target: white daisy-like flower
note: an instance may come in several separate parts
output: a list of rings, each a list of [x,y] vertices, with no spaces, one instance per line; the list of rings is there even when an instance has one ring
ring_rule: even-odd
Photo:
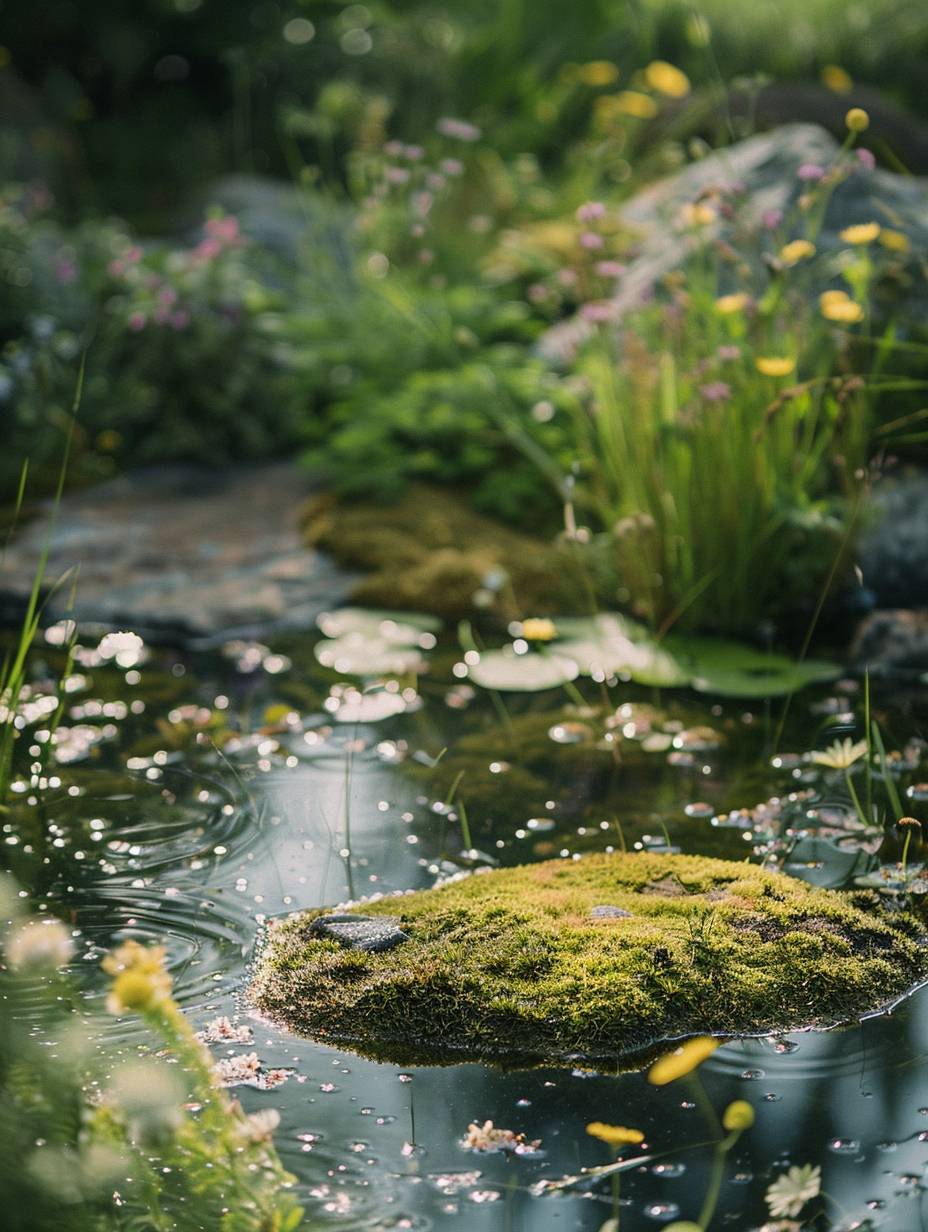
[[[775,1217],[796,1217],[807,1203],[818,1196],[821,1191],[821,1167],[807,1164],[800,1166],[791,1166],[787,1172],[780,1175],[766,1190],[766,1201],[771,1213]]]
[[[29,920],[17,926],[10,935],[6,944],[7,961],[14,970],[58,969],[70,962],[74,952],[74,946],[69,930],[60,921],[51,918]]]
[[[248,1141],[254,1143],[271,1142],[274,1132],[280,1124],[280,1113],[275,1109],[266,1109],[251,1114],[246,1117],[244,1128],[244,1134]]]
[[[813,763],[837,770],[846,770],[867,754],[868,746],[866,739],[855,743],[850,738],[846,738],[842,741],[836,741],[825,751],[814,752],[810,754],[810,759]]]

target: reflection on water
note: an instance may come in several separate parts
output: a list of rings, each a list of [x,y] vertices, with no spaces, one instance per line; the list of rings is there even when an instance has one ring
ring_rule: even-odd
[[[481,783],[474,779],[474,740],[497,720],[492,710],[462,693],[434,691],[423,705],[375,724],[333,723],[324,705],[328,676],[307,665],[306,648],[283,647],[298,663],[292,671],[229,676],[230,664],[217,657],[182,666],[162,655],[150,664],[155,696],[146,695],[147,664],[128,681],[111,668],[94,671],[88,688],[127,692],[144,706],[124,707],[106,742],[85,739],[87,753],[42,782],[25,778],[11,830],[15,860],[46,890],[50,907],[76,922],[86,942],[76,969],[91,1000],[101,987],[97,960],[102,949],[128,937],[165,943],[179,1001],[199,1028],[218,1015],[246,1016],[254,1028],[254,1043],[214,1045],[217,1058],[255,1050],[265,1066],[293,1069],[288,1082],[269,1092],[238,1089],[248,1110],[275,1106],[283,1115],[277,1143],[287,1166],[299,1176],[310,1211],[333,1226],[423,1229],[480,1228],[495,1232],[598,1229],[611,1213],[610,1195],[594,1184],[551,1197],[532,1196],[535,1183],[609,1161],[606,1149],[583,1132],[591,1119],[636,1126],[644,1130],[646,1162],[622,1178],[622,1232],[657,1228],[675,1218],[696,1218],[708,1179],[711,1153],[701,1112],[682,1083],[655,1090],[640,1073],[613,1077],[558,1069],[506,1072],[475,1064],[439,1067],[382,1065],[283,1033],[248,1013],[241,994],[261,922],[279,912],[432,884],[464,844],[460,818],[439,787],[442,748],[472,750],[461,795],[472,789],[473,862],[513,862],[639,843],[738,858],[782,841],[785,824],[777,811],[725,812],[779,794],[800,793],[788,807],[792,856],[815,881],[850,834],[834,811],[812,816],[802,795],[809,782],[803,763],[785,756],[770,764],[771,715],[715,706],[695,729],[692,715],[667,719],[651,754],[595,757],[592,738],[564,740],[564,719],[543,725],[549,743],[586,756],[583,773],[550,780],[536,803],[537,768],[527,775],[518,750],[500,747]],[[701,1079],[715,1108],[745,1097],[757,1110],[757,1124],[733,1152],[715,1226],[741,1229],[764,1223],[763,1193],[773,1176],[791,1163],[820,1163],[835,1227],[873,1226],[903,1232],[920,1227],[928,1148],[928,989],[887,1015],[848,1030],[726,1044],[704,1064]],[[469,1122],[486,1120],[543,1141],[538,1157],[466,1153],[459,1144]],[[124,1052],[139,1038],[136,1023],[113,1020],[108,1031]],[[797,747],[830,710],[820,702],[792,733]],[[53,842],[29,829],[28,810],[39,810]],[[636,738],[654,738],[656,719],[650,710]],[[826,855],[814,861],[800,842],[820,844]]]

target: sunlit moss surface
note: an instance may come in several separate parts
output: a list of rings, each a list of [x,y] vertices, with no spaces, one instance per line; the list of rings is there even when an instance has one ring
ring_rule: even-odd
[[[394,1060],[482,1058],[507,1063],[621,1059],[650,1050],[660,1041],[696,1033],[732,1035],[834,1025],[879,1008],[918,982],[927,967],[913,917],[887,916],[857,907],[849,897],[744,864],[689,856],[603,854],[576,861],[558,860],[476,875],[433,889],[362,905],[364,914],[398,916],[409,940],[386,953],[358,953],[308,933],[317,910],[274,922],[254,975],[250,994],[263,1013],[297,1031]],[[605,905],[632,914],[596,919],[591,910]]]
[[[490,600],[490,612],[508,620],[527,614],[587,612],[589,600],[572,554],[506,526],[471,509],[465,496],[437,488],[414,486],[398,502],[388,505],[340,504],[328,494],[317,498],[308,505],[303,522],[307,540],[331,553],[340,564],[369,571],[354,589],[353,600],[363,604],[425,611],[450,618],[486,613],[479,600],[481,593]]]

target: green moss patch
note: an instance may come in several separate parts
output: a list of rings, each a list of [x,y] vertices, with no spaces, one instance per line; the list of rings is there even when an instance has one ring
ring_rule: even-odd
[[[506,620],[529,615],[584,611],[589,607],[584,583],[569,552],[501,524],[473,510],[465,496],[423,486],[412,486],[395,505],[375,505],[341,502],[328,493],[314,499],[307,508],[303,524],[308,541],[327,550],[341,564],[370,572],[354,587],[353,598],[357,603],[435,613],[450,619],[488,612]]]
[[[577,861],[558,860],[479,874],[432,889],[363,904],[364,915],[394,917],[409,939],[385,953],[360,953],[312,930],[312,922],[326,911],[307,912],[273,922],[253,977],[251,996],[261,1012],[299,1032],[393,1061],[481,1059],[511,1064],[596,1062],[620,1065],[666,1041],[693,1034],[738,1035],[837,1025],[887,1005],[924,977],[927,963],[914,918],[866,910],[853,898],[745,864],[696,857],[643,854],[600,854]]]

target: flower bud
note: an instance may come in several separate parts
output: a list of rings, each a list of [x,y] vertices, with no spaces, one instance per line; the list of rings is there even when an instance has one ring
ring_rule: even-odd
[[[723,1126],[728,1132],[736,1131],[740,1132],[751,1128],[755,1121],[755,1115],[753,1107],[746,1100],[736,1100],[729,1104],[725,1110],[722,1119]]]

